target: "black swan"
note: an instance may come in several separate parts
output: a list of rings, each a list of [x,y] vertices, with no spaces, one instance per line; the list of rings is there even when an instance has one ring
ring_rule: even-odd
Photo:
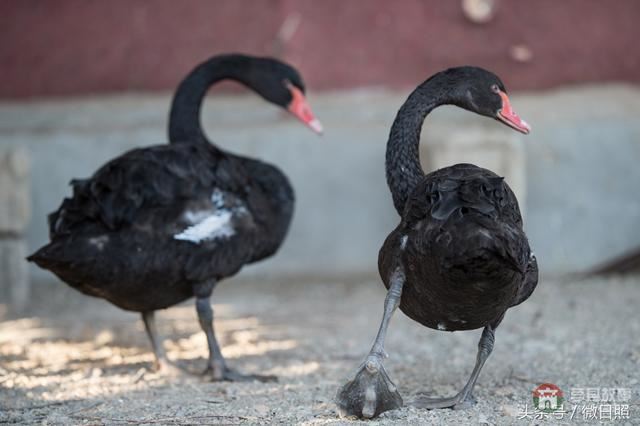
[[[483,328],[475,368],[463,389],[454,397],[435,399],[420,397],[414,402],[416,406],[424,408],[464,408],[473,404],[473,388],[482,367],[492,350],[495,330],[502,320],[507,309],[521,303],[530,296],[537,284],[538,267],[523,229],[521,215],[516,197],[502,178],[490,171],[471,164],[457,164],[425,175],[419,162],[419,146],[421,127],[427,114],[440,105],[451,104],[497,120],[527,135],[531,128],[512,109],[503,84],[497,76],[483,69],[474,67],[457,67],[436,74],[415,89],[400,109],[391,129],[386,152],[386,175],[395,208],[401,217],[401,223],[388,236],[379,253],[378,270],[388,291],[384,305],[384,315],[373,347],[354,378],[339,389],[336,401],[341,414],[369,418],[402,406],[402,399],[383,366],[385,336],[390,319],[398,306],[410,318],[432,329],[452,331]]]
[[[273,165],[228,153],[208,142],[199,123],[201,106],[209,86],[223,79],[236,80],[252,89],[268,101],[288,110],[315,131],[321,132],[320,123],[313,115],[304,97],[304,85],[298,72],[290,66],[277,60],[234,54],[216,56],[197,66],[182,82],[175,93],[170,112],[169,135],[170,144],[134,149],[106,163],[87,179],[72,181],[73,196],[64,200],[58,210],[49,215],[50,242],[28,258],[84,294],[102,298],[125,310],[140,312],[155,354],[157,368],[175,369],[167,360],[155,326],[154,311],[172,306],[194,296],[199,322],[207,337],[209,354],[206,372],[215,380],[272,379],[265,376],[239,374],[227,366],[215,337],[210,296],[218,281],[236,273],[246,264],[271,256],[278,250],[288,230],[294,206],[294,192],[286,176]]]

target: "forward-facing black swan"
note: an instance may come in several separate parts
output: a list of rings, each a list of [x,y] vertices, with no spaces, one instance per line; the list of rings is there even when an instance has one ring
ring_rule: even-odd
[[[530,127],[513,112],[502,82],[492,73],[476,67],[460,67],[446,70],[436,74],[417,87],[400,109],[391,129],[386,152],[386,174],[394,205],[402,220],[386,239],[379,253],[379,272],[388,291],[384,306],[384,315],[372,349],[355,376],[338,391],[337,404],[341,414],[369,418],[376,416],[382,412],[402,406],[402,399],[383,366],[385,336],[391,317],[398,306],[410,318],[432,329],[452,331],[483,328],[476,363],[468,383],[454,397],[434,399],[419,396],[414,405],[425,408],[464,408],[474,403],[472,391],[481,369],[493,348],[495,330],[503,319],[506,310],[526,300],[532,293],[537,283],[538,268],[524,232],[519,207],[515,196],[503,179],[491,171],[469,164],[457,164],[425,175],[419,163],[419,146],[421,127],[427,114],[440,105],[451,104],[497,120],[525,134],[530,131]]]
[[[215,337],[210,296],[218,281],[236,273],[246,264],[271,256],[278,250],[288,230],[294,206],[294,193],[288,179],[278,168],[260,161],[228,153],[210,143],[204,135],[200,122],[201,105],[210,86],[223,79],[235,80],[251,88],[268,101],[285,108],[318,133],[321,129],[320,123],[314,117],[304,97],[304,85],[298,72],[290,66],[277,60],[239,55],[215,56],[198,66],[182,81],[175,94],[170,112],[169,133],[170,144],[134,149],[108,162],[87,179],[72,181],[73,196],[65,199],[59,209],[49,216],[50,242],[28,258],[83,293],[105,299],[122,309],[140,312],[155,354],[158,368],[170,368],[156,330],[153,311],[171,306],[195,296],[198,319],[208,341],[209,355],[206,372],[215,380],[269,379],[265,376],[239,374],[227,366]]]

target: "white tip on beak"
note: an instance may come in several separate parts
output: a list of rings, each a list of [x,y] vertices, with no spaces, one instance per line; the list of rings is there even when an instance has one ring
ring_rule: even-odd
[[[319,134],[321,134],[323,133],[323,129],[322,125],[318,119],[315,118],[310,121],[307,124],[312,130]]]

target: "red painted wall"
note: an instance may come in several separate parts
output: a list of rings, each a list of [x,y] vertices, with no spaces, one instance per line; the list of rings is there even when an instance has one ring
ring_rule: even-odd
[[[0,98],[73,95],[134,90],[139,91],[170,90],[194,64],[216,53],[238,51],[282,57],[300,68],[309,87],[316,90],[372,86],[413,86],[435,71],[451,65],[472,64],[484,66],[498,73],[510,89],[533,89],[573,83],[617,80],[640,82],[640,35],[637,24],[640,19],[640,1],[628,0],[498,0],[497,12],[491,23],[480,25],[471,23],[463,15],[460,2],[452,0],[193,0],[180,2],[169,0],[138,1],[122,0],[4,0],[0,5]],[[515,61],[509,53],[512,45],[527,45],[534,56],[526,63]],[[294,21],[299,16],[299,25],[288,40],[279,40],[278,34],[286,20]]]

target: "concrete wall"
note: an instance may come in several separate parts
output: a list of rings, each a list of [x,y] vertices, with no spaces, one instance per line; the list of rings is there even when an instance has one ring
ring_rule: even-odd
[[[512,95],[514,108],[533,126],[533,133],[523,138],[497,123],[451,107],[443,107],[428,117],[424,130],[424,142],[449,140],[469,129],[508,140],[521,145],[513,158],[526,158],[526,226],[544,272],[570,271],[586,267],[640,244],[640,199],[637,195],[640,171],[637,165],[640,154],[640,88],[623,85],[581,87],[536,94]],[[281,252],[275,258],[249,269],[249,273],[279,274],[284,273],[330,274],[371,272],[376,270],[377,252],[387,233],[398,223],[384,179],[384,149],[390,125],[407,92],[359,91],[347,93],[309,94],[311,105],[325,126],[327,134],[320,139],[279,110],[251,96],[215,96],[208,100],[203,115],[209,136],[228,149],[277,163],[290,177],[296,189],[298,201],[293,228]],[[69,190],[67,183],[73,177],[85,177],[107,160],[133,147],[164,142],[169,96],[124,96],[74,100],[0,104],[0,144],[25,146],[32,154],[33,214],[27,237],[32,250],[47,241],[46,214],[57,207]]]

